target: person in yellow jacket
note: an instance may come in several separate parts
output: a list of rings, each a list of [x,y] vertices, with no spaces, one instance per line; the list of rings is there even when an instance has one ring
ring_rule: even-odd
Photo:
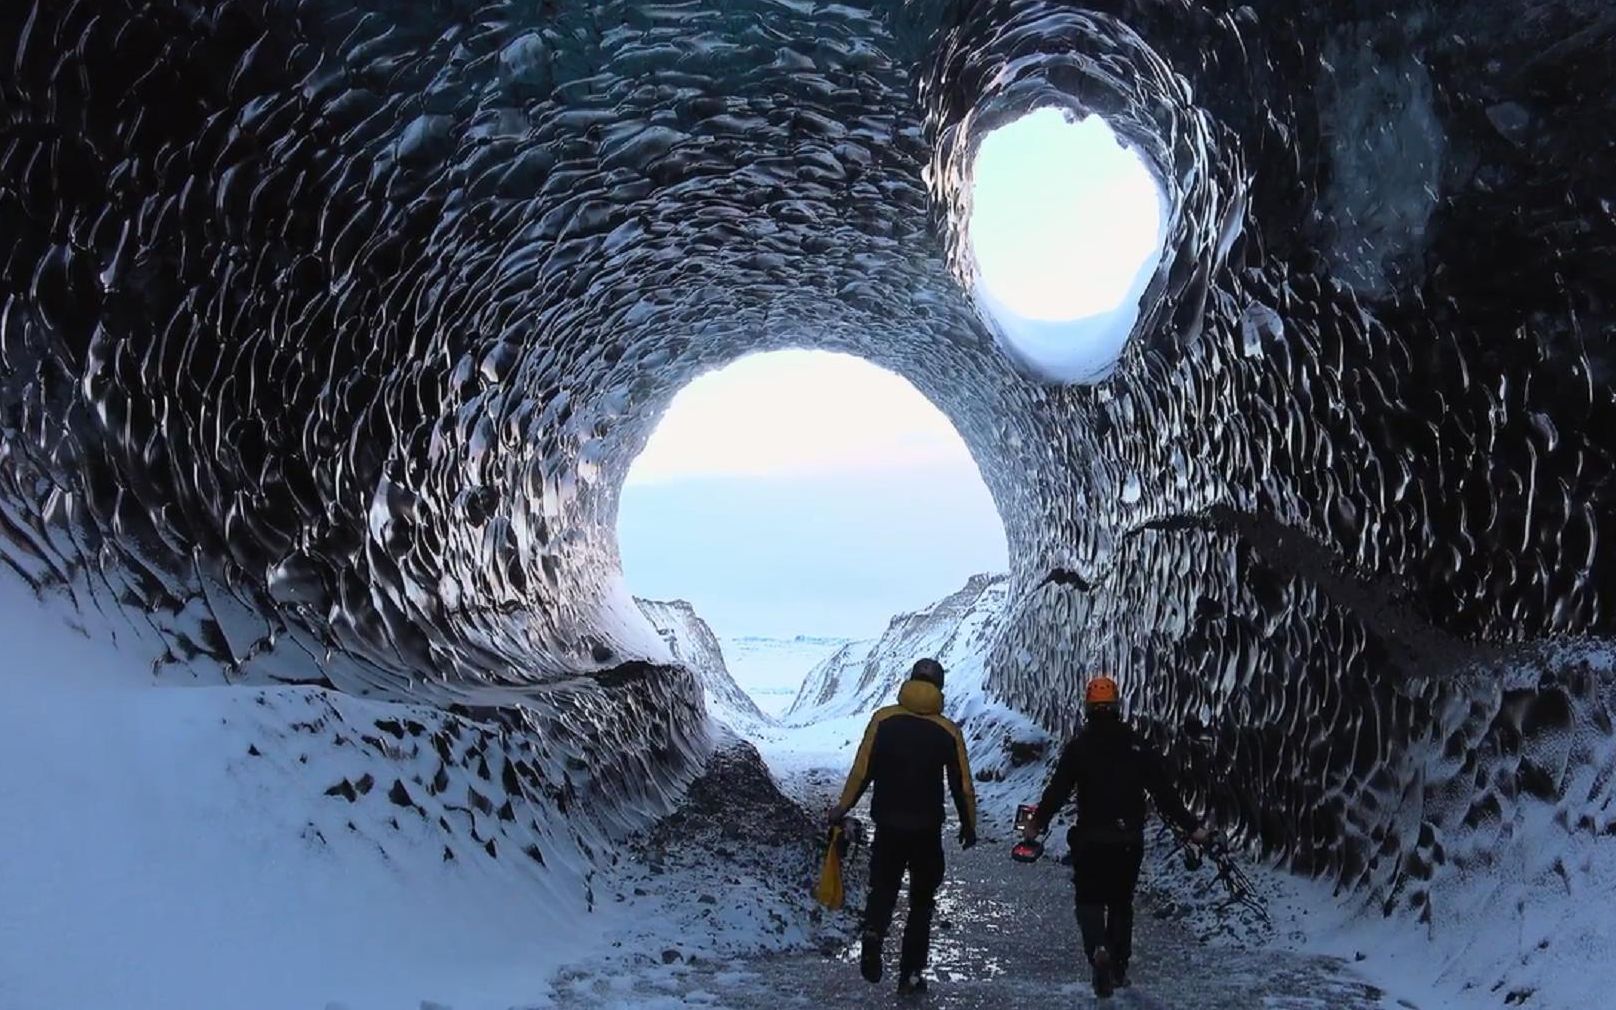
[[[942,831],[944,823],[943,782],[947,781],[960,820],[959,840],[964,850],[976,845],[976,802],[965,742],[957,726],[942,715],[944,670],[935,659],[919,659],[899,691],[898,704],[879,709],[871,718],[839,802],[828,812],[831,823],[839,822],[872,784],[871,818],[876,828],[871,850],[870,887],[861,942],[861,973],[868,982],[879,983],[883,969],[883,944],[905,871],[910,877],[910,910],[902,941],[898,989],[900,994],[924,992],[935,896],[944,874]]]

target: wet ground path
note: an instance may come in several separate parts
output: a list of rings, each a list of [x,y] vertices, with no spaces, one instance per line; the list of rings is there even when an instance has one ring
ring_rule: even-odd
[[[575,978],[555,993],[555,1007],[605,1007],[640,1010],[695,1006],[741,1010],[792,1010],[796,1008],[911,1007],[933,1010],[1047,1010],[1106,1006],[1120,1010],[1388,1010],[1403,1005],[1356,977],[1343,961],[1269,949],[1247,950],[1202,943],[1178,922],[1154,918],[1143,905],[1136,925],[1135,986],[1101,1002],[1091,992],[1079,951],[1067,868],[1048,861],[1027,867],[1009,860],[1006,839],[963,853],[949,843],[949,873],[939,900],[928,994],[901,998],[895,992],[896,933],[905,910],[901,903],[888,944],[887,977],[876,986],[860,978],[851,946],[839,944],[828,950],[666,966],[606,979]]]
[[[914,1005],[950,1010],[1064,1008],[1096,1004],[1080,954],[1067,869],[1051,862],[1026,867],[1008,860],[1004,845],[981,846],[969,853],[952,852],[950,878],[940,899],[930,991],[920,999],[900,998],[895,993],[896,936],[888,940],[888,978],[874,986],[860,978],[849,949],[835,957],[776,957],[747,965],[754,977],[714,988],[722,1004],[740,1010],[765,1007]],[[1133,1007],[1185,1010],[1249,1010],[1256,1007],[1292,1010],[1367,1010],[1387,1006],[1378,993],[1351,977],[1340,963],[1269,952],[1244,952],[1201,945],[1178,925],[1145,916],[1136,924],[1135,987],[1107,1001],[1121,1010]],[[749,994],[770,993],[768,1001],[745,1002]]]

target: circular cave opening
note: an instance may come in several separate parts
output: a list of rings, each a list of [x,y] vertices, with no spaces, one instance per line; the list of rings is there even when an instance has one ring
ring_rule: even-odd
[[[627,476],[618,505],[617,532],[625,583],[666,643],[691,631],[666,627],[698,616],[715,634],[730,674],[763,712],[774,717],[788,709],[809,670],[847,643],[879,637],[893,616],[921,608],[959,589],[974,574],[1006,570],[1005,527],[975,462],[951,421],[907,380],[855,356],[831,352],[794,349],[749,355],[696,378],[676,394]],[[687,654],[674,657],[698,666],[702,657]],[[676,599],[689,608],[658,607]]]
[[[1044,106],[994,128],[980,140],[972,165],[968,236],[974,271],[973,297],[1009,354],[1041,379],[1064,383],[1094,383],[1114,370],[1139,315],[1141,299],[1160,262],[1170,213],[1160,178],[1137,151],[1124,145],[1103,117]]]

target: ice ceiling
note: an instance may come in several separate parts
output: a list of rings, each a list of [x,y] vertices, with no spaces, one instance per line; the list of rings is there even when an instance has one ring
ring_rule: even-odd
[[[751,351],[798,345],[853,352],[906,377],[952,417],[1006,519],[1019,605],[994,659],[998,689],[1054,727],[1070,727],[1079,678],[1104,665],[1219,814],[1294,860],[1418,905],[1421,881],[1523,802],[1553,804],[1567,831],[1613,831],[1608,789],[1568,789],[1588,760],[1581,731],[1609,734],[1610,675],[1577,659],[1564,636],[1609,634],[1616,619],[1616,408],[1610,387],[1616,329],[1616,118],[1609,109],[1616,24],[1604,0],[1450,5],[1148,2],[666,3],[19,0],[0,9],[0,270],[1,542],[14,576],[76,599],[84,623],[150,627],[177,671],[220,664],[230,678],[328,680],[343,689],[458,696],[475,687],[549,685],[631,660],[628,632],[603,609],[615,578],[614,514],[620,480],[669,399],[690,376]],[[994,125],[1051,104],[1102,116],[1158,170],[1169,206],[1165,252],[1117,372],[1097,387],[1045,385],[1004,359],[967,299],[969,253],[961,240],[975,146]]]

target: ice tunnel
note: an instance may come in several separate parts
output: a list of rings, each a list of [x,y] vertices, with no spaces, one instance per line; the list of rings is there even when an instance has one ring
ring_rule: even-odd
[[[1522,805],[1541,805],[1567,835],[1616,832],[1610,774],[1589,767],[1611,730],[1612,676],[1592,647],[1616,630],[1616,306],[1616,171],[1609,14],[1603,3],[1226,4],[1212,0],[777,3],[308,0],[22,0],[0,9],[0,536],[7,577],[74,601],[83,624],[144,645],[164,678],[328,683],[342,690],[522,709],[619,762],[600,774],[626,782],[677,776],[699,707],[687,677],[640,663],[640,630],[611,599],[619,483],[669,400],[691,377],[748,353],[790,346],[850,352],[903,376],[946,411],[966,440],[1007,523],[1017,607],[991,662],[997,692],[1053,729],[1071,728],[1080,678],[1106,668],[1209,809],[1300,869],[1418,908],[1430,878],[1485,855]],[[970,251],[963,237],[976,146],[996,126],[1048,105],[1101,116],[1163,181],[1165,242],[1125,350],[1104,382],[1070,386],[1029,375],[1002,352],[969,294]]]

